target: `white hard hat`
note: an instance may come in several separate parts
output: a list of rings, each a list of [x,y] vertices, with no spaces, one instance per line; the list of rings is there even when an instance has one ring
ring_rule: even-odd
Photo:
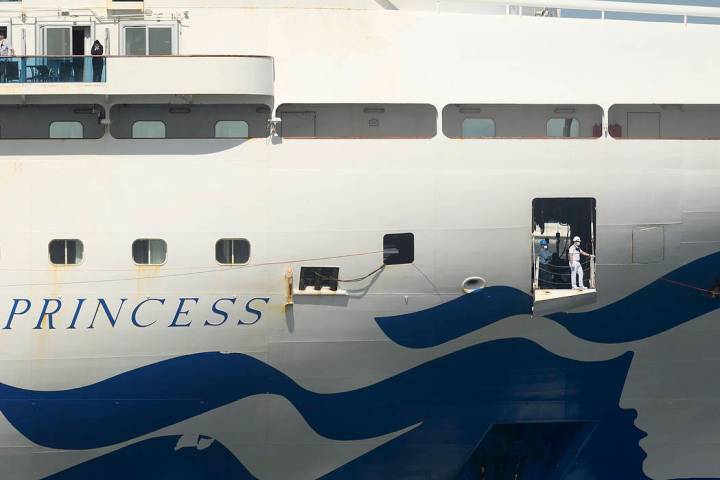
[[[576,236],[573,238],[573,242],[580,242],[581,240],[582,239],[578,236]]]

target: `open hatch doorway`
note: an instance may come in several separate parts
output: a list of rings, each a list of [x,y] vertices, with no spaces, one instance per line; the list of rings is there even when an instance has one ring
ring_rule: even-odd
[[[534,312],[541,314],[567,310],[596,302],[595,255],[596,247],[596,202],[594,198],[583,198],[537,198],[533,200],[531,244],[533,272],[532,288],[534,299]],[[572,259],[579,260],[579,265],[573,265]],[[580,243],[574,242],[579,237]]]

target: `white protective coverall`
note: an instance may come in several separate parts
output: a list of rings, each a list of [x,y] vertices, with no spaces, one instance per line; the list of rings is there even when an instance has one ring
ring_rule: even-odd
[[[569,249],[569,263],[571,274],[571,285],[573,289],[584,288],[583,277],[583,271],[582,266],[580,262],[580,252],[582,251],[579,246],[572,244]]]

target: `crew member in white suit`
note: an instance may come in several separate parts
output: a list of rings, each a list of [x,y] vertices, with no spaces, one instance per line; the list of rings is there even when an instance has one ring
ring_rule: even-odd
[[[580,260],[580,256],[583,255],[589,257],[594,257],[594,256],[583,251],[580,247],[581,240],[579,236],[575,236],[573,239],[573,245],[570,246],[568,253],[568,257],[571,274],[571,284],[573,289],[585,290],[586,288],[583,282],[583,269]]]
[[[6,38],[4,33],[0,31],[0,56],[14,56],[15,52],[12,46]]]

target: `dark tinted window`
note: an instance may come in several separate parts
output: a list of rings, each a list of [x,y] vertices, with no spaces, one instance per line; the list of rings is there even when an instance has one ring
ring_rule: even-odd
[[[309,288],[316,290],[320,290],[324,287],[328,288],[332,291],[336,291],[338,287],[339,267],[301,267],[299,285],[299,289],[302,290]]]
[[[48,248],[49,252],[49,256],[51,263],[61,265],[72,265],[81,263],[83,254],[83,245],[81,241],[76,239],[55,239],[50,242]]]
[[[406,264],[414,262],[414,234],[410,233],[401,233],[399,234],[386,234],[383,238],[383,244],[384,256],[383,261],[385,265]]]
[[[132,255],[135,263],[143,265],[159,265],[164,263],[166,258],[167,248],[166,241],[159,239],[138,239],[133,242],[132,247]]]
[[[215,250],[217,262],[223,264],[244,264],[249,260],[250,252],[250,244],[248,240],[244,239],[221,239],[216,242]]]

